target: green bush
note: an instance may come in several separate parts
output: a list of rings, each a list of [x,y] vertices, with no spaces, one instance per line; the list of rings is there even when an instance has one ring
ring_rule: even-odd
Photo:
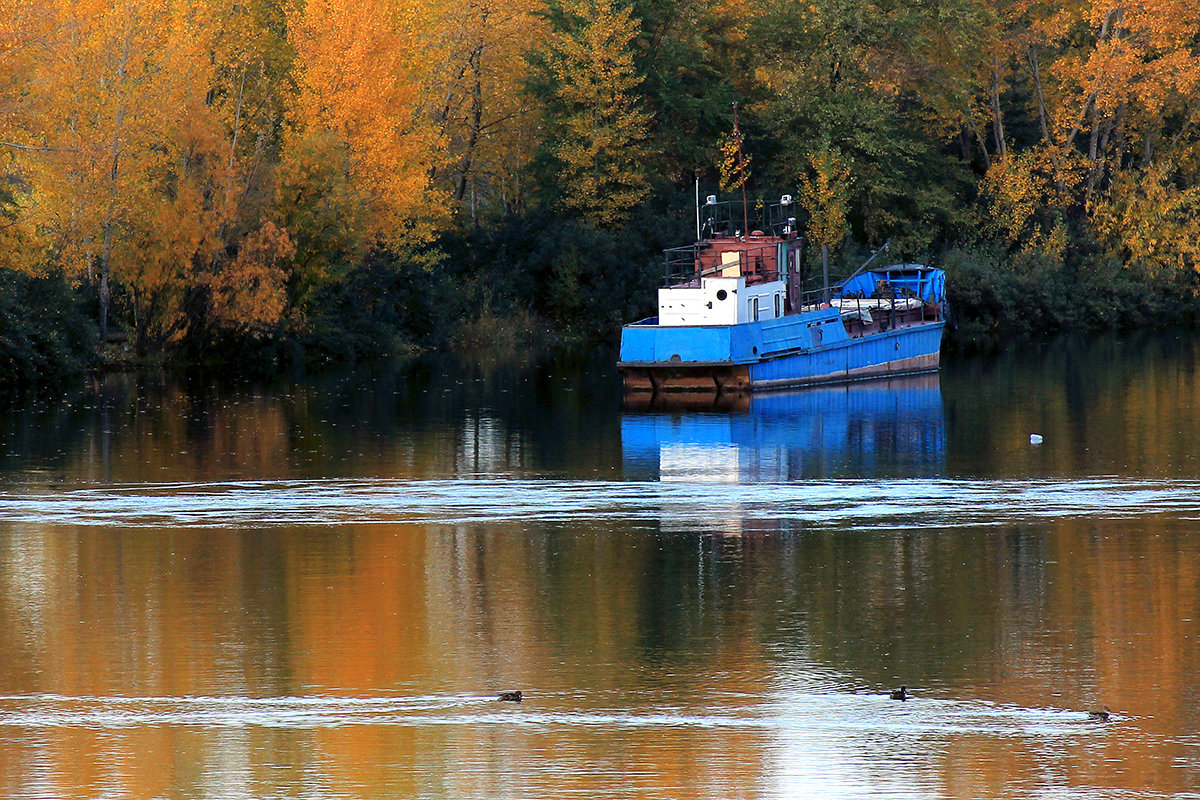
[[[998,247],[981,246],[967,249],[957,248],[947,251],[940,260],[947,274],[947,292],[957,329],[952,339],[960,345],[975,346],[997,341],[1074,330],[1127,329],[1195,323],[1200,317],[1200,276],[1191,272],[1155,276],[1097,257],[1090,263],[1065,263],[1037,254],[1010,254]]]
[[[506,215],[444,240],[449,271],[454,274],[455,291],[464,291],[469,299],[463,311],[466,321],[481,317],[484,297],[489,315],[520,318],[528,314],[548,325],[560,339],[613,339],[623,323],[654,313],[655,291],[662,277],[662,249],[689,243],[693,237],[689,200],[677,204],[688,214],[663,214],[650,202],[637,209],[630,222],[616,229],[599,228],[581,220],[539,208],[522,215]]]
[[[96,349],[96,331],[80,306],[80,300],[60,275],[34,277],[10,270],[0,270],[0,389],[21,391],[60,384],[79,375],[94,362]]]

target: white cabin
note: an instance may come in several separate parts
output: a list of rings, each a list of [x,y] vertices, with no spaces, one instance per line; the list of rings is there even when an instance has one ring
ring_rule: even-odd
[[[786,312],[786,286],[783,280],[761,282],[748,285],[745,276],[721,277],[701,277],[699,286],[677,286],[658,289],[658,324],[662,326],[684,326],[729,325],[782,317]]]

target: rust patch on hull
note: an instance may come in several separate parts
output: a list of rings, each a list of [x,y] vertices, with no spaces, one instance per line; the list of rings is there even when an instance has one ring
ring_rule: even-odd
[[[741,393],[750,389],[749,367],[745,365],[706,365],[686,366],[673,364],[660,366],[620,366],[626,393],[689,393],[712,394]]]

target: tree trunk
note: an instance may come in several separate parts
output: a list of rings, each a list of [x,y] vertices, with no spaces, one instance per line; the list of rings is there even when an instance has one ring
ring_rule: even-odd
[[[103,244],[100,263],[99,310],[99,330],[101,345],[107,341],[108,316],[110,301],[110,271],[114,229],[116,225],[117,181],[119,175],[120,139],[124,115],[124,106],[119,94],[122,88],[130,50],[130,40],[127,38],[118,67],[116,84],[114,88],[117,98],[113,121],[113,132],[111,144],[111,162],[109,180],[109,202],[103,229]]]
[[[99,332],[100,342],[102,346],[107,342],[107,321],[110,302],[109,267],[111,248],[111,228],[106,226],[104,234],[104,245],[100,268],[99,301]]]
[[[822,243],[821,253],[822,261],[823,287],[823,302],[828,303],[830,298],[829,281],[828,246]]]
[[[474,154],[482,128],[483,101],[482,96],[482,56],[483,44],[479,43],[473,50],[468,59],[473,78],[472,88],[471,119],[467,142],[461,159],[455,199],[461,204],[466,192],[466,188],[474,158]]]
[[[1027,59],[1029,64],[1037,101],[1040,129],[1044,140],[1049,147],[1053,148],[1054,144],[1049,127],[1042,83],[1040,75],[1040,69],[1038,57],[1035,49],[1031,46],[1027,51]]]
[[[1118,126],[1124,110],[1124,103],[1118,107],[1116,114],[1105,118],[1103,124],[1096,151],[1097,155],[1093,160],[1089,174],[1085,202],[1090,202],[1092,196],[1100,185],[1105,173],[1108,160],[1105,156],[1108,152],[1110,139],[1113,132]]]
[[[1040,65],[1036,50],[1032,46],[1027,49],[1027,58],[1034,86],[1037,103],[1040,127],[1044,142],[1051,157],[1055,168],[1054,179],[1060,198],[1065,201],[1067,194],[1067,190],[1062,178],[1061,157],[1060,152],[1054,141],[1046,107],[1042,82],[1040,74]]]
[[[997,154],[1002,160],[1006,157],[1007,152],[1002,113],[1000,105],[1000,83],[998,58],[993,55],[992,70],[992,84],[991,95],[993,115],[994,134]]]

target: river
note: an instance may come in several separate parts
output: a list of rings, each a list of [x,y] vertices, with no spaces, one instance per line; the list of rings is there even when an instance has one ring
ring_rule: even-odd
[[[947,357],[940,375],[757,396],[725,408],[624,408],[611,354],[507,361],[435,358],[291,380],[172,381],[113,375],[88,391],[0,416],[0,796],[15,798],[356,798],[1148,798],[1196,796],[1200,779],[1200,333],[1067,338],[987,356]],[[499,692],[520,690],[522,703],[498,701]],[[902,703],[887,694],[902,684],[912,695]],[[1107,705],[1108,722],[1088,717]]]

